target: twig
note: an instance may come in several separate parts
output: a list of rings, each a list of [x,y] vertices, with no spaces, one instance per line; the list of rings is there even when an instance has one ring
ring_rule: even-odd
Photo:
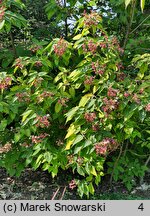
[[[131,18],[127,26],[127,30],[123,45],[123,49],[127,48],[126,47],[127,42],[129,37],[130,31],[132,24],[134,16],[134,12],[136,4],[136,0],[134,0],[132,5],[131,8]]]
[[[59,186],[56,192],[55,192],[51,200],[54,200],[60,189],[60,188]]]
[[[150,160],[150,156],[149,156],[146,161],[144,165],[145,166],[147,166]],[[140,179],[140,185],[142,185],[144,177],[142,176]]]
[[[65,37],[67,40],[68,34],[68,19],[66,15],[65,22]],[[64,8],[66,9],[67,8],[66,4],[67,4],[66,0],[64,0]]]
[[[61,196],[60,199],[61,200],[62,200],[66,191],[66,186],[65,186]]]
[[[137,27],[130,32],[130,34],[131,34],[137,30],[146,20],[150,17],[150,15],[146,17]]]
[[[114,165],[112,173],[110,179],[110,187],[112,187],[112,181],[115,169],[120,158],[122,153],[123,148],[123,144],[120,148],[120,151],[118,157],[115,162]]]
[[[126,144],[124,152],[123,157],[125,157],[128,147],[129,144],[127,140],[126,143]]]
[[[14,38],[12,32],[10,32],[9,36],[10,34],[11,43],[14,55],[15,59],[17,57],[16,48],[14,42]]]

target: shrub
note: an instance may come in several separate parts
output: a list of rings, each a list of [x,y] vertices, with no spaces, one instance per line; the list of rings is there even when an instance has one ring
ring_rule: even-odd
[[[98,185],[101,181],[101,177],[111,173],[111,179],[117,180],[122,180],[130,190],[135,181],[133,178],[143,176],[146,170],[145,162],[149,156],[149,129],[150,122],[149,109],[149,93],[150,89],[149,76],[145,74],[148,69],[141,66],[139,74],[134,79],[126,74],[121,59],[123,52],[119,45],[117,38],[108,36],[102,25],[102,18],[97,14],[91,11],[91,14],[85,14],[78,22],[76,32],[77,34],[70,43],[62,39],[55,39],[46,46],[35,50],[32,57],[21,57],[15,60],[13,67],[13,75],[6,72],[0,72],[1,103],[0,110],[1,119],[0,129],[3,134],[3,143],[7,142],[11,143],[11,149],[8,153],[4,154],[1,162],[1,166],[5,167],[10,174],[19,176],[22,170],[28,165],[32,166],[35,170],[40,167],[43,170],[48,170],[54,178],[60,169],[73,171],[72,173],[78,174],[79,178],[72,179],[69,185],[71,189],[77,187],[80,196],[94,194],[94,184]],[[139,76],[140,72],[144,75]],[[103,169],[106,164],[106,170]]]

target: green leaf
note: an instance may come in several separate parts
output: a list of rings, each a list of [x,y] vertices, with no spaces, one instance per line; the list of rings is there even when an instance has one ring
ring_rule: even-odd
[[[72,123],[68,129],[67,135],[65,136],[65,140],[66,139],[75,133],[76,129],[74,125]]]
[[[36,162],[36,166],[37,164],[40,165],[41,163],[42,158],[43,160],[43,154],[40,154],[37,159]]]
[[[84,168],[78,165],[77,166],[77,171],[80,175],[85,176]]]
[[[60,72],[55,78],[54,81],[55,83],[59,81],[61,79],[62,79],[63,76],[61,76],[65,73],[64,72]]]
[[[92,175],[97,176],[97,174],[94,166],[92,166],[90,172]]]
[[[82,148],[82,146],[78,146],[80,147],[76,147],[74,151],[74,154],[78,154],[78,153]]]
[[[127,181],[126,186],[129,191],[131,191],[132,187],[132,185],[129,181],[128,183]]]
[[[69,76],[67,77],[73,81],[76,81],[79,77],[80,79],[81,74],[82,76],[82,71],[78,70],[73,70],[75,71],[71,72]]]
[[[33,110],[28,110],[22,114],[23,118],[22,116],[22,124],[26,119],[29,115],[30,115]]]
[[[91,182],[88,187],[90,193],[93,194],[94,194],[94,190],[95,191],[93,186],[92,182]]]
[[[94,94],[89,93],[89,94],[84,95],[81,99],[79,103],[79,107],[84,107],[93,95]]]
[[[95,178],[95,184],[98,186],[101,180],[101,176],[99,175],[98,174]]]
[[[25,130],[26,136],[30,137],[31,133],[30,129],[27,129]]]
[[[120,166],[118,166],[117,168],[122,174],[124,171],[124,169]]]
[[[140,3],[142,12],[143,12],[145,4],[145,0],[141,0]]]
[[[56,113],[60,112],[60,111],[62,107],[62,105],[61,104],[57,102],[55,105],[55,111]]]
[[[91,181],[93,177],[94,176],[90,174],[90,171],[89,162],[86,162],[85,167],[85,169],[87,173],[89,176],[87,177],[87,181]]]
[[[72,145],[74,140],[75,140],[75,136],[73,136],[69,137],[69,139],[67,141],[65,150],[69,150],[71,146]]]
[[[73,144],[74,145],[78,143],[82,140],[83,140],[83,136],[81,135],[77,135],[77,136],[74,141]]]
[[[130,4],[132,0],[125,0],[125,7],[127,8],[129,4]]]
[[[89,3],[90,6],[96,6],[96,2],[93,0],[91,0]]]
[[[80,107],[75,107],[73,108],[68,112],[64,115],[67,117],[66,122],[66,123],[71,120],[76,112],[79,108]]]
[[[133,104],[132,105],[124,110],[124,121],[126,121],[130,119],[133,115],[136,109],[138,108],[137,105]]]
[[[7,125],[7,120],[5,119],[1,121],[0,126],[0,131],[4,131]]]
[[[76,35],[73,39],[74,40],[79,40],[82,36],[82,34],[80,34]]]
[[[36,117],[37,116],[35,112],[34,114],[27,118],[22,125],[23,126],[25,126],[31,119],[36,118]]]
[[[11,29],[11,23],[7,22],[6,21],[5,28],[7,33],[9,33]]]
[[[21,137],[21,134],[20,133],[16,133],[14,136],[14,140],[16,144],[20,139]]]
[[[139,117],[142,123],[146,117],[146,111],[144,109],[139,112]]]
[[[34,156],[38,154],[41,150],[40,146],[38,144],[38,148],[33,152],[32,156]]]
[[[83,146],[83,148],[84,148],[92,144],[93,143],[89,140],[86,140]]]
[[[131,128],[124,128],[124,130],[126,134],[131,135],[133,131],[133,127]]]
[[[0,21],[0,31],[2,29],[5,23],[5,20],[4,19],[1,23]]]
[[[57,175],[58,171],[58,167],[53,167],[53,168],[51,173],[53,178]]]
[[[75,90],[72,86],[69,90],[69,92],[73,99],[75,96]]]
[[[53,158],[51,153],[49,152],[45,152],[44,155],[44,157],[48,163],[50,163],[52,159]]]

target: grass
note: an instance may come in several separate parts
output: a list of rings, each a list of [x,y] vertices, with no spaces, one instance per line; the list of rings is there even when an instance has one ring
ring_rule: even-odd
[[[104,200],[144,200],[144,199],[143,197],[135,196],[130,194],[114,193],[108,193],[104,194],[96,195],[92,197],[91,198],[91,199]]]
[[[95,193],[94,195],[90,195],[90,198],[89,196],[88,200],[146,200],[148,199],[137,195],[128,194],[124,194],[120,192],[107,192],[103,194],[101,194]],[[74,194],[74,197],[73,194],[71,192],[67,191],[66,192],[66,193],[64,197],[63,198],[63,199],[68,200],[74,200],[72,199],[79,200],[87,200],[87,197],[85,196],[84,196],[81,198],[77,195]]]

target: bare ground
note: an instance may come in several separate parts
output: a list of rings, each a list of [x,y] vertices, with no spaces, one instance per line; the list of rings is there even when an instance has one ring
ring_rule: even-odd
[[[73,200],[82,199],[77,195],[76,189],[72,190],[68,189],[69,178],[68,174],[64,173],[60,173],[57,178],[52,179],[50,175],[46,172],[38,171],[34,171],[29,168],[24,171],[19,178],[15,177],[10,177],[4,169],[0,168],[0,200],[38,200],[67,199]],[[142,186],[135,188],[129,193],[121,183],[114,183],[111,190],[108,183],[108,179],[109,178],[105,177],[102,182],[99,186],[95,188],[95,195],[91,196],[89,199],[118,199],[143,199],[145,200],[150,199],[150,174],[147,174],[142,185]],[[85,197],[81,198],[83,199],[88,199]]]

